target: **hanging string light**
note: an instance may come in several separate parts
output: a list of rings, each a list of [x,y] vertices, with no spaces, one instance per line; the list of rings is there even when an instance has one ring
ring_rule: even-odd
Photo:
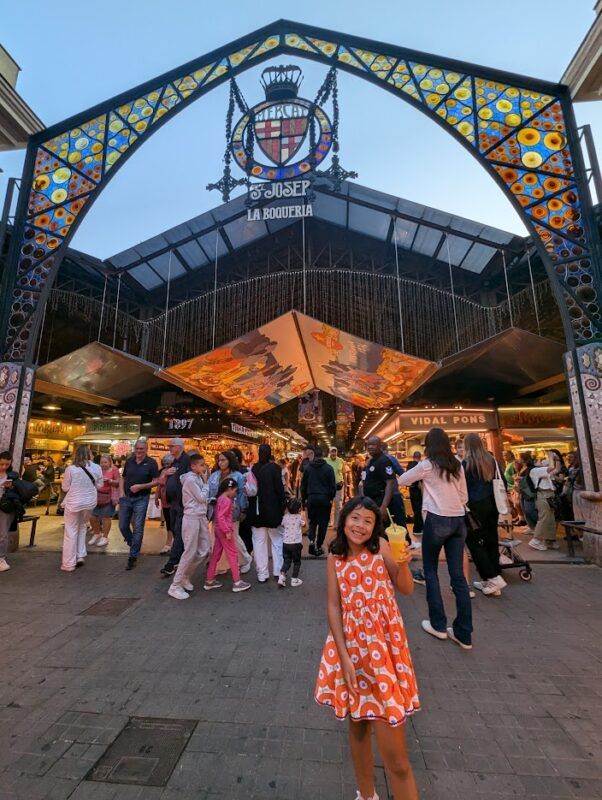
[[[533,297],[533,304],[535,315],[538,334],[541,336],[541,329],[539,313],[534,281],[530,256],[528,249],[526,253],[527,257],[528,268],[532,293]]]

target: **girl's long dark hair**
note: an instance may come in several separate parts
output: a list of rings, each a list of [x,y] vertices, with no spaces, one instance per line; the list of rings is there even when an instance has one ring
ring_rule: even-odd
[[[356,496],[347,502],[341,510],[335,538],[331,542],[329,546],[329,551],[333,554],[345,558],[349,555],[349,544],[345,532],[345,523],[348,516],[357,508],[361,507],[374,513],[375,522],[371,537],[365,542],[365,547],[372,553],[377,553],[380,549],[380,544],[379,539],[384,536],[384,531],[382,519],[379,506],[370,498],[363,496]]]
[[[462,468],[461,464],[452,451],[450,441],[448,436],[442,428],[434,427],[427,434],[425,440],[425,455],[437,468],[442,475],[444,474],[447,480],[451,481],[452,477],[459,477]]]

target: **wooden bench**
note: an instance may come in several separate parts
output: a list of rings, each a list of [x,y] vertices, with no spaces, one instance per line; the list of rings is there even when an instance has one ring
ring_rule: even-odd
[[[38,521],[40,517],[37,515],[25,514],[22,518],[19,524],[26,522],[31,522],[31,526],[29,543],[28,547],[35,547],[35,540],[37,525]]]

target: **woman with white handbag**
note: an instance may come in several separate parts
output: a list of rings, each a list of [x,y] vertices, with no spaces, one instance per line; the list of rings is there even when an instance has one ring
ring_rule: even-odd
[[[473,583],[474,587],[487,595],[499,596],[506,583],[501,576],[499,563],[498,520],[500,514],[508,513],[507,489],[496,460],[485,448],[479,434],[469,433],[464,437],[465,453],[464,465],[468,492],[468,508],[478,527],[474,530],[469,526],[466,543],[481,579]]]

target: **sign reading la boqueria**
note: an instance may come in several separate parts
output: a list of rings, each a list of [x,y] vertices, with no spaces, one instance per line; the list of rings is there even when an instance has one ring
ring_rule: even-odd
[[[250,185],[248,193],[248,203],[247,220],[252,221],[309,217],[313,216],[313,206],[306,199],[312,182],[308,179],[285,181]],[[252,205],[272,200],[293,200],[292,204],[273,205],[260,207]]]

